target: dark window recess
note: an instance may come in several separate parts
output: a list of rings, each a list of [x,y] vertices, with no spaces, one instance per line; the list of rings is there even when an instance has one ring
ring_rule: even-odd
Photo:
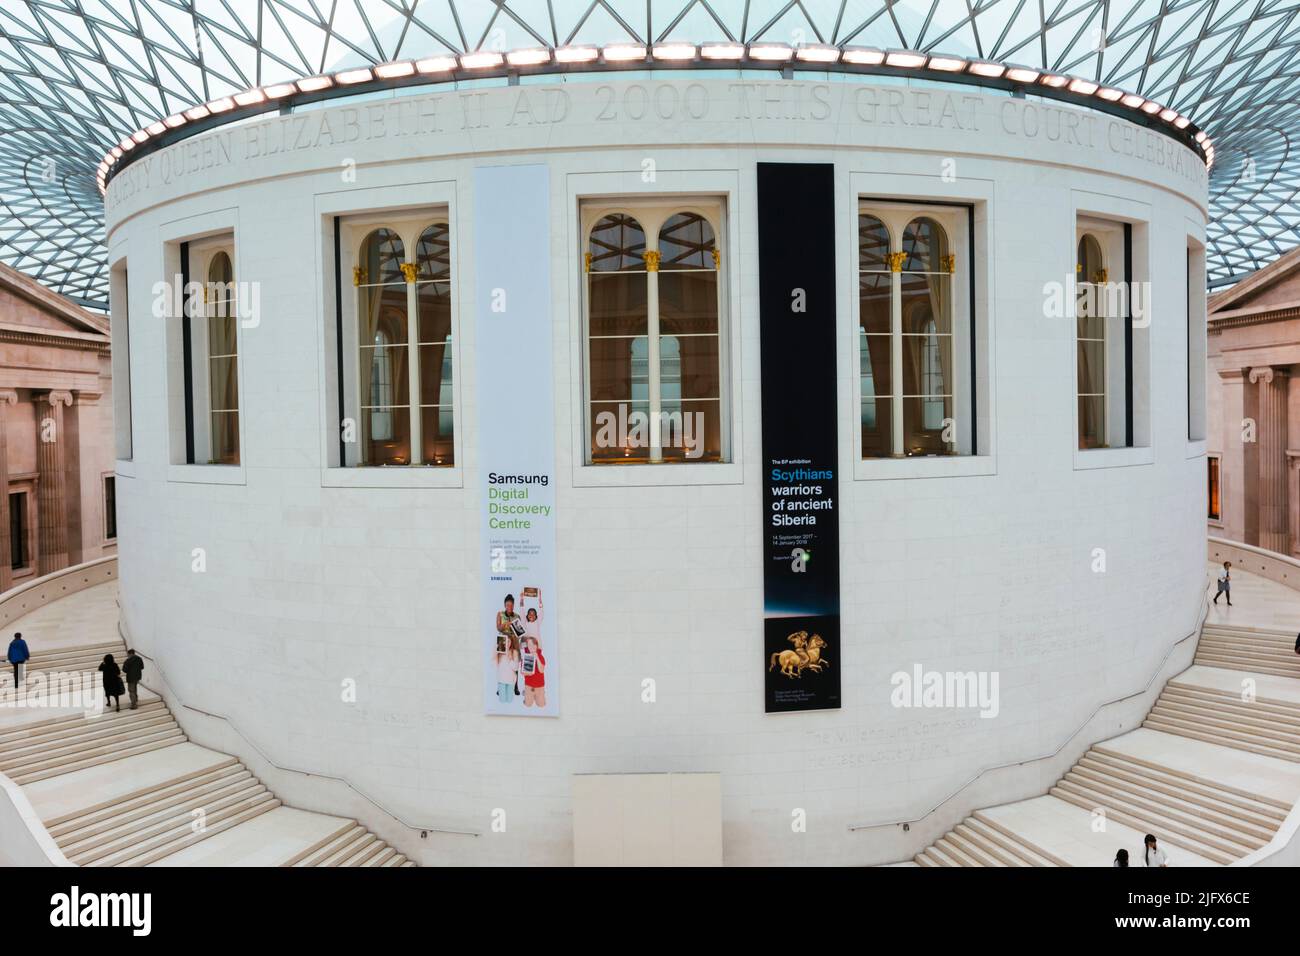
[[[1208,470],[1208,479],[1207,483],[1208,493],[1208,500],[1207,517],[1212,520],[1219,520],[1221,516],[1219,458],[1210,456],[1207,460]]]
[[[104,479],[105,538],[113,541],[116,537],[116,509],[115,476],[109,476]]]
[[[27,496],[25,492],[9,494],[10,532],[10,564],[12,570],[20,570],[28,566],[28,553],[26,535],[27,527],[26,512]]]

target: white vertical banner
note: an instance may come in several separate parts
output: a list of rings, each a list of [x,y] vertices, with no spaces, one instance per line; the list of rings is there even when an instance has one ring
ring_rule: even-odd
[[[484,674],[484,704],[486,713],[526,716],[557,716],[560,666],[555,585],[555,514],[554,421],[550,271],[549,174],[544,164],[478,167],[474,174],[475,319],[478,421],[478,479],[481,494],[480,621]]]

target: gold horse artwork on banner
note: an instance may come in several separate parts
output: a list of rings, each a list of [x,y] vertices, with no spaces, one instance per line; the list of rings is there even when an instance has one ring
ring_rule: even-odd
[[[805,630],[790,634],[787,639],[795,649],[775,652],[771,655],[769,667],[770,672],[779,664],[783,675],[793,679],[800,678],[805,668],[818,673],[830,665],[821,655],[821,649],[827,646],[825,640],[818,634],[809,635]]]

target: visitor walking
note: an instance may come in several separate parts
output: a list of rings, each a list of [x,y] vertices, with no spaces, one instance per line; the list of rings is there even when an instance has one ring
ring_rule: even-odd
[[[14,669],[15,690],[21,688],[25,671],[25,664],[30,658],[30,653],[27,644],[23,639],[21,633],[15,632],[7,651],[7,659]]]
[[[1112,865],[1114,867],[1123,867],[1127,868],[1129,865],[1129,855],[1127,850],[1122,848],[1118,850]]]
[[[125,677],[131,710],[137,709],[138,701],[138,687],[144,667],[143,659],[132,649],[128,649],[127,656],[122,666],[122,670]]]
[[[1219,573],[1216,594],[1212,602],[1217,605],[1217,601],[1222,594],[1227,597],[1227,606],[1232,607],[1230,592],[1230,573],[1231,563],[1226,561],[1223,564],[1223,570]]]
[[[120,668],[114,661],[113,654],[106,654],[98,669],[102,674],[103,686],[106,704],[109,698],[113,698],[116,711],[120,711],[120,697],[124,691]]]
[[[1148,833],[1144,838],[1144,867],[1167,867],[1168,863],[1167,855],[1158,847],[1156,837]]]

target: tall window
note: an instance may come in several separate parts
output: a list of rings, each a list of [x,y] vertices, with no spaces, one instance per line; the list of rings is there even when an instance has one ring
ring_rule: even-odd
[[[586,399],[590,440],[589,459],[592,464],[718,461],[723,460],[723,389],[719,275],[721,260],[714,223],[702,212],[651,205],[641,209],[613,211],[598,216],[588,232],[585,260],[587,295]]]
[[[215,464],[239,464],[239,414],[237,354],[238,320],[236,312],[233,268],[229,254],[219,250],[208,263],[207,295],[208,366],[211,460]]]
[[[1108,273],[1104,263],[1100,242],[1092,235],[1086,233],[1078,241],[1076,271],[1077,398],[1078,412],[1078,447],[1082,449],[1106,447],[1107,443],[1107,355],[1106,312]]]
[[[936,218],[905,207],[860,207],[858,220],[859,282],[859,366],[861,455],[868,458],[966,454],[963,436],[971,434],[969,421],[964,428],[958,420],[959,376],[956,362],[957,264],[948,229]],[[949,229],[965,215],[948,210]],[[961,317],[969,317],[968,305],[962,302]]]
[[[132,416],[130,362],[130,336],[128,294],[129,287],[127,266],[122,262],[113,267],[110,273],[110,317],[112,384],[116,458],[120,460],[131,460],[133,453],[132,442]]]
[[[1207,485],[1208,497],[1207,518],[1218,522],[1221,518],[1220,481],[1220,460],[1218,456],[1209,456],[1207,459],[1208,477]]]
[[[104,499],[105,533],[106,540],[116,540],[116,509],[115,476],[110,475],[104,477]]]
[[[363,465],[412,465],[450,466],[454,464],[450,235],[447,222],[435,222],[415,234],[412,255],[397,229],[379,228],[370,232],[362,242],[354,278],[357,289],[357,372],[361,459]]]
[[[1206,439],[1207,312],[1207,304],[1204,247],[1189,236],[1186,257],[1188,424],[1188,440],[1197,441]]]
[[[10,566],[13,571],[21,571],[31,564],[29,553],[27,534],[27,494],[23,492],[9,493],[10,547]]]

